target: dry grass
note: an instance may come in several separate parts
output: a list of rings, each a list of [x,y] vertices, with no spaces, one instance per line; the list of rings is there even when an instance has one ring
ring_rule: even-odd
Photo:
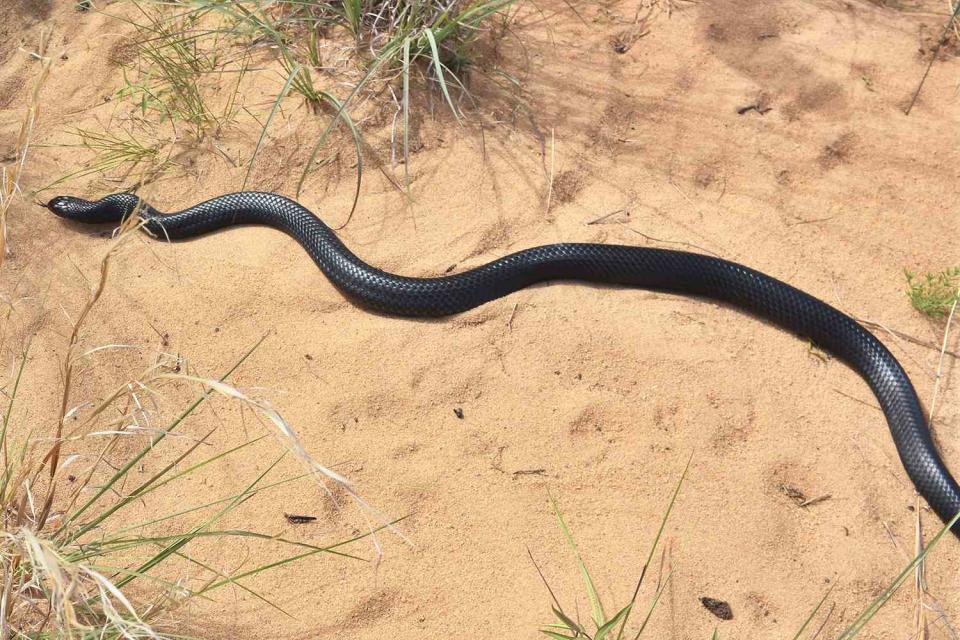
[[[266,402],[251,398],[226,382],[227,378],[257,347],[250,349],[222,378],[210,379],[179,373],[179,362],[162,357],[135,378],[91,402],[76,402],[75,382],[85,369],[80,365],[102,351],[82,348],[85,327],[107,286],[112,264],[140,226],[136,216],[126,220],[101,262],[99,279],[73,324],[62,364],[63,384],[54,436],[42,438],[32,435],[15,407],[29,355],[25,346],[13,381],[0,435],[3,468],[0,477],[0,511],[4,516],[0,535],[0,577],[4,585],[0,609],[0,638],[172,638],[156,629],[171,625],[171,615],[184,601],[230,585],[248,591],[269,606],[277,606],[244,583],[260,573],[321,553],[357,558],[338,549],[379,529],[323,547],[244,529],[218,529],[216,524],[251,498],[272,487],[309,476],[343,485],[360,503],[347,479],[319,464],[304,448],[291,426]],[[280,453],[272,465],[235,495],[202,498],[202,502],[172,514],[152,514],[146,522],[129,519],[131,508],[159,490],[200,472],[208,465],[257,443],[253,440],[200,461],[193,461],[214,431],[197,438],[185,451],[172,457],[160,445],[214,394],[240,402],[263,416],[284,444],[309,469],[307,473],[267,483],[265,478],[287,454]],[[191,554],[189,544],[210,537],[226,539],[239,537],[295,551],[241,572],[223,573]],[[165,416],[157,400],[192,388],[199,388],[194,400],[160,427],[155,426]],[[161,469],[147,478],[132,474],[149,456]],[[147,443],[134,454],[116,461],[121,451],[143,438]],[[197,519],[179,529],[175,524],[194,513]],[[191,580],[182,578],[184,566],[190,568]],[[136,599],[128,588],[136,580]]]
[[[0,638],[164,638],[179,625],[173,616],[182,603],[226,586],[246,590],[268,606],[280,608],[246,584],[258,574],[321,553],[356,558],[339,548],[361,538],[372,538],[379,554],[375,532],[394,524],[361,499],[348,480],[310,455],[292,427],[269,404],[227,383],[227,376],[253,352],[253,348],[223,377],[211,378],[180,370],[180,363],[162,354],[139,374],[92,400],[77,397],[92,359],[118,345],[90,348],[86,328],[108,289],[112,266],[134,239],[138,222],[133,216],[122,225],[102,260],[91,292],[71,321],[60,366],[62,387],[49,431],[38,434],[18,406],[24,380],[30,377],[29,341],[23,346],[10,380],[0,440],[0,509],[4,518],[0,536]],[[155,9],[142,6],[143,21],[132,26],[142,36],[121,94],[140,105],[140,117],[123,120],[132,126],[126,134],[80,130],[76,134],[95,159],[86,167],[59,180],[98,176],[127,182],[136,171],[135,185],[142,186],[173,166],[174,147],[215,141],[239,111],[241,82],[254,44],[243,40],[247,19],[239,2],[206,7],[211,13],[228,6],[241,14],[215,16],[217,31],[225,23],[232,27],[218,36],[205,28],[203,11],[173,3]],[[161,446],[215,395],[254,411],[307,470],[303,475],[266,482],[285,454],[280,454],[269,469],[233,495],[204,497],[204,503],[142,521],[130,515],[137,504],[217,461],[258,443],[259,439],[195,462],[214,432],[201,435],[185,452],[172,455]],[[304,476],[336,484],[358,503],[370,526],[360,536],[325,546],[310,545],[251,530],[219,529],[216,523],[261,492]],[[470,20],[482,17],[474,12],[454,14],[437,4],[426,14],[371,14],[369,3],[358,16],[356,41],[374,53],[374,67],[403,75],[408,101],[413,70],[423,67],[436,78],[445,102],[459,118],[451,75],[462,62],[453,43],[467,41]],[[360,139],[346,108],[373,75],[361,77],[342,101],[310,84],[310,47],[299,49],[286,36],[300,28],[297,3],[280,3],[265,13],[278,23],[256,24],[249,38],[271,36],[282,48],[284,61],[305,55],[274,104],[274,110],[290,88],[309,101],[320,97],[335,113],[331,122],[346,122],[356,142]],[[295,551],[241,572],[222,573],[191,553],[191,542],[212,537],[241,538]],[[21,196],[27,157],[39,111],[41,89],[51,65],[41,44],[37,52],[43,63],[23,119],[13,162],[3,167],[0,216],[6,242],[6,217],[15,199]],[[380,47],[385,16],[398,29],[390,61]],[[169,416],[163,398],[180,397],[192,388],[198,395],[180,411]],[[160,471],[144,480],[137,471],[147,458],[159,458]],[[312,28],[316,33],[332,5],[316,6]],[[230,80],[230,92],[219,91],[223,83],[208,83],[211,73]],[[241,60],[234,76],[223,74],[236,59]],[[167,124],[172,135],[164,140],[157,132]],[[213,55],[217,49],[229,53],[223,59]]]
[[[162,353],[138,375],[93,399],[78,400],[78,385],[98,355],[127,344],[88,348],[87,327],[108,288],[112,267],[136,236],[140,221],[133,215],[122,223],[99,264],[99,273],[86,300],[72,319],[60,365],[61,389],[55,406],[47,407],[54,420],[46,425],[19,407],[31,359],[29,334],[20,347],[10,377],[2,382],[6,399],[0,431],[0,583],[0,639],[104,638],[108,639],[173,638],[164,628],[177,629],[173,615],[184,601],[230,586],[254,595],[268,606],[277,606],[246,584],[259,574],[321,553],[359,560],[339,548],[391,525],[357,496],[347,479],[320,464],[304,447],[294,430],[273,407],[229,385],[226,378],[260,345],[254,345],[225,375],[214,379],[181,373],[181,360]],[[201,503],[141,521],[130,515],[133,506],[205,469],[208,465],[259,443],[259,438],[195,462],[214,432],[199,436],[185,451],[174,455],[160,446],[214,395],[240,403],[263,417],[283,444],[308,469],[306,473],[267,482],[268,476],[288,453],[279,453],[268,469],[231,496],[201,496]],[[366,534],[320,547],[247,529],[219,529],[216,524],[247,501],[272,488],[305,477],[341,485],[364,508],[371,525]],[[269,561],[237,572],[223,573],[191,553],[191,542],[211,538],[239,538],[270,546]],[[43,63],[22,122],[14,161],[3,167],[2,214],[4,223],[14,201],[21,196],[28,152],[39,111],[39,93],[51,66],[41,55]],[[163,406],[165,399],[194,392],[194,400],[170,416]],[[160,470],[145,479],[138,471],[146,459],[154,459]],[[16,305],[9,305],[3,323],[12,323]]]
[[[301,445],[293,429],[265,402],[253,400],[225,382],[226,376],[213,380],[193,378],[175,372],[176,364],[163,357],[134,379],[117,387],[95,402],[76,403],[74,387],[83,363],[101,350],[82,348],[85,327],[107,286],[112,263],[132,238],[140,222],[134,216],[126,221],[100,263],[100,275],[91,294],[74,321],[62,363],[63,384],[53,437],[36,437],[15,408],[29,357],[29,346],[25,346],[13,380],[0,434],[0,456],[4,462],[0,479],[0,511],[4,516],[0,535],[0,576],[4,585],[0,609],[0,638],[162,638],[154,627],[186,600],[232,583],[251,592],[240,580],[321,552],[353,557],[336,550],[349,540],[322,548],[247,530],[216,530],[217,521],[269,486],[263,473],[241,492],[174,514],[161,515],[146,523],[129,521],[122,511],[162,487],[198,472],[212,462],[251,445],[254,441],[178,470],[213,434],[209,432],[145,482],[129,474],[148,456],[167,456],[159,445],[214,393],[240,401],[267,417],[289,449],[309,467],[311,474],[349,486],[346,479],[320,465]],[[189,555],[189,542],[210,536],[226,538],[238,536],[267,541],[294,548],[296,553],[232,576],[209,569],[199,586],[156,572],[177,560],[207,566]],[[200,386],[199,396],[163,428],[145,428],[162,417],[154,399],[170,393],[169,385]],[[147,444],[118,467],[107,464],[123,443],[147,438]],[[179,532],[165,523],[197,509],[199,520]],[[138,588],[136,600],[128,595],[127,586],[136,579],[152,586]],[[63,455],[68,444],[74,449],[98,451],[93,456]],[[162,536],[149,533],[157,523],[164,523]],[[65,480],[67,469],[75,483]]]
[[[46,42],[42,31],[35,55],[41,60],[40,71],[34,82],[20,127],[12,159],[7,163],[0,166],[0,269],[2,269],[7,252],[8,233],[7,217],[13,202],[22,195],[21,183],[34,130],[35,124],[40,112],[40,92],[49,74],[51,59],[46,56]]]
[[[942,607],[934,596],[928,591],[926,579],[926,563],[922,560],[915,568],[914,584],[915,612],[915,639],[920,640],[929,640],[931,624],[938,624],[947,630],[951,638],[957,638],[957,633]],[[950,307],[942,342],[935,379],[934,388],[929,408],[928,423],[933,426],[943,377],[944,365],[952,325],[958,305],[957,294]],[[915,507],[916,518],[915,526],[914,555],[921,556],[925,551],[922,522],[921,523],[922,506],[918,495]],[[936,617],[931,621],[930,617],[932,611]]]
[[[393,109],[391,158],[395,170],[401,158],[408,190],[410,183],[410,132],[419,109],[433,111],[435,101],[463,125],[476,102],[469,89],[472,77],[484,77],[514,94],[520,83],[504,70],[475,64],[483,47],[478,46],[487,34],[503,33],[516,0],[431,0],[415,3],[362,0],[305,3],[298,0],[195,0],[127,0],[137,13],[134,19],[118,18],[119,10],[110,13],[134,32],[118,61],[122,65],[124,82],[116,93],[137,110],[136,116],[123,115],[119,119],[124,135],[85,129],[81,143],[93,152],[88,164],[46,186],[106,172],[112,180],[131,186],[125,174],[142,162],[153,165],[148,182],[177,167],[171,158],[186,147],[219,153],[216,141],[241,122],[261,128],[255,147],[238,152],[236,163],[247,166],[241,189],[246,187],[272,123],[292,95],[309,105],[308,121],[298,127],[321,132],[311,143],[294,191],[298,197],[308,177],[335,163],[345,142],[355,156],[356,180],[352,213],[360,196],[366,158],[373,151],[364,140],[363,123]],[[245,104],[245,88],[257,78],[277,76],[284,78],[265,114]]]

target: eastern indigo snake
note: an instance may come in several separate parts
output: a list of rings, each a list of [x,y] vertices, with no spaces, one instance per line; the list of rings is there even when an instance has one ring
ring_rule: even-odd
[[[297,240],[331,281],[351,300],[382,313],[404,316],[445,316],[465,311],[538,282],[563,279],[615,284],[694,295],[726,302],[809,339],[851,365],[868,382],[882,407],[903,465],[920,494],[946,523],[960,511],[960,487],[946,468],[937,451],[916,392],[898,360],[867,330],[837,309],[785,283],[744,266],[715,257],[663,249],[617,245],[577,243],[552,244],[523,250],[461,273],[431,278],[414,278],[390,274],[366,264],[345,247],[332,230],[308,210],[290,199],[272,193],[244,192],[217,197],[176,213],[163,214],[129,193],[111,195],[95,202],[60,195],[46,206],[62,218],[89,223],[118,222],[136,212],[154,236],[173,240],[187,238],[233,225],[257,224],[278,228]],[[960,536],[960,524],[953,529]]]

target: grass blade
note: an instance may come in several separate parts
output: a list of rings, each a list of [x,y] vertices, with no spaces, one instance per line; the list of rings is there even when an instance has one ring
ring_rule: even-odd
[[[431,50],[432,63],[443,94],[456,120],[460,122],[461,118],[460,114],[450,95],[444,75],[443,70],[444,66],[440,58],[436,39],[432,29],[426,28],[424,32]]]
[[[643,633],[649,622],[670,579],[671,579],[672,573],[668,573],[665,580],[657,591],[645,618],[644,619],[635,637],[635,640],[639,640]],[[621,633],[623,628],[621,627]]]
[[[402,98],[403,120],[403,140],[404,162],[404,170],[405,186],[408,198],[410,197],[410,179],[409,166],[410,158],[409,154],[410,92],[410,49],[411,43],[410,38],[405,38],[403,43],[402,72],[403,93]]]
[[[4,415],[2,429],[0,429],[0,448],[3,454],[3,463],[2,482],[0,482],[0,503],[5,503],[6,492],[11,478],[13,474],[13,469],[9,462],[8,447],[9,447],[7,434],[9,421],[11,416],[27,360],[29,348],[29,342],[22,355],[20,365],[17,371],[12,389],[9,396],[9,401]]]
[[[836,583],[834,583],[827,591],[807,618],[794,636],[793,640],[799,640],[802,634],[815,617],[833,590]]]
[[[298,64],[291,71],[286,81],[274,102],[270,112],[263,126],[256,146],[248,164],[242,185],[240,190],[245,190],[251,172],[259,152],[266,137],[268,129],[277,112],[282,101],[288,93],[295,80],[301,71],[302,66]]]
[[[686,478],[693,459],[693,454],[691,454],[671,497],[670,501],[662,519],[659,528],[645,562],[641,570],[641,574],[634,592],[631,602],[635,602],[637,598],[646,574],[665,529],[668,519],[674,508],[677,498]],[[617,636],[617,640],[621,640],[629,617],[629,612],[624,619],[619,632]]]
[[[174,419],[168,427],[158,435],[144,448],[116,471],[114,475],[83,505],[67,517],[54,535],[58,535],[65,531],[68,526],[84,513],[106,493],[110,490],[112,486],[122,478],[144,457],[152,451],[153,447],[171,433],[213,393],[213,389],[205,391]],[[221,382],[225,380],[250,357],[253,353],[263,342],[268,336],[264,335],[220,378]],[[70,536],[66,542],[76,540],[75,536]]]
[[[589,572],[578,550],[572,534],[564,520],[561,512],[554,498],[550,495],[550,499],[556,517],[569,546],[574,553],[585,587],[591,607],[593,619],[598,628],[605,624],[606,618],[599,596]]]
[[[310,550],[304,553],[269,563],[263,565],[234,576],[231,580],[223,580],[210,585],[198,593],[203,594],[230,583],[230,582],[261,573],[270,569],[276,568],[319,553],[334,553],[334,549],[338,547],[347,545],[370,536],[382,530],[393,526],[402,520],[402,518],[377,527],[365,533],[353,537],[328,547],[319,547]]]
[[[623,619],[628,615],[633,606],[633,603],[629,603],[609,620],[600,626],[593,639],[594,640],[605,640],[608,633]]]
[[[882,593],[868,605],[866,609],[852,622],[837,640],[850,640],[856,636],[886,603],[907,579],[918,564],[920,564],[946,533],[950,531],[952,527],[960,521],[960,512],[939,531],[922,552],[918,554]]]

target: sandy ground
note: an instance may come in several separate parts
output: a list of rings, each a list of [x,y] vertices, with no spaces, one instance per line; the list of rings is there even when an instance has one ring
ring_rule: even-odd
[[[209,638],[534,638],[550,618],[549,597],[528,557],[529,548],[566,608],[588,611],[573,560],[550,510],[549,494],[558,499],[610,609],[629,597],[674,485],[691,455],[690,471],[641,601],[644,612],[660,577],[672,576],[647,632],[655,638],[722,638],[791,637],[828,588],[830,616],[819,638],[835,637],[903,568],[915,534],[914,494],[868,386],[846,365],[816,356],[806,342],[726,306],[672,295],[569,284],[536,287],[448,320],[423,322],[373,316],[346,302],[291,240],[269,229],[244,228],[174,245],[138,240],[116,260],[111,283],[83,338],[84,345],[133,344],[137,349],[101,353],[87,368],[74,396],[97,397],[164,351],[183,355],[197,372],[215,376],[265,333],[269,338],[232,380],[270,400],[299,431],[310,451],[351,478],[367,501],[402,521],[409,543],[385,533],[379,566],[320,556],[248,582],[290,614],[271,609],[241,590],[224,591],[179,613],[189,628]],[[653,245],[713,252],[772,274],[852,313],[936,344],[944,326],[924,320],[905,297],[903,269],[938,270],[957,263],[958,60],[943,54],[911,115],[902,114],[944,20],[944,2],[716,1],[677,4],[651,21],[648,34],[630,43],[635,1],[582,6],[580,20],[558,0],[522,11],[499,50],[501,62],[520,76],[555,177],[549,203],[542,146],[528,120],[510,121],[508,101],[494,94],[478,96],[491,126],[483,155],[475,128],[460,129],[445,116],[423,119],[413,163],[413,203],[369,167],[359,209],[340,237],[371,263],[406,274],[429,275],[469,267],[523,247],[562,240]],[[25,186],[35,189],[77,168],[83,151],[61,146],[68,126],[105,127],[126,107],[105,101],[121,80],[107,53],[126,30],[97,13],[77,13],[66,0],[6,2],[0,35],[0,146],[10,147],[37,63],[27,56],[41,27],[51,29],[53,68]],[[101,230],[69,226],[26,201],[14,208],[3,291],[43,318],[16,331],[36,334],[26,391],[37,430],[57,396],[65,336],[108,243]],[[340,511],[306,481],[257,497],[230,523],[315,543],[336,541],[365,526],[348,500]],[[250,187],[293,193],[302,156],[323,123],[291,100],[253,173]],[[160,208],[172,209],[239,188],[245,172],[208,150],[187,158],[187,169],[145,191]],[[273,460],[278,449],[268,440],[141,507],[155,513],[239,490]],[[929,589],[955,627],[960,625],[960,545],[950,537],[927,565]],[[960,470],[960,402],[953,358],[946,358],[934,429],[947,461]],[[217,451],[265,432],[246,412],[221,403],[196,415],[186,434],[220,428],[210,441]],[[300,200],[330,222],[342,222],[352,199],[348,167],[339,179],[313,177]],[[879,331],[929,403],[939,353]],[[907,639],[914,633],[914,591],[907,585],[860,637]],[[270,552],[252,544],[198,546],[197,553],[224,571],[251,566]],[[248,157],[259,129],[241,124],[216,141],[227,154]],[[244,90],[245,103],[262,117],[277,84],[274,78]],[[107,187],[96,177],[65,183],[55,191],[96,195]],[[702,595],[729,601],[735,618],[721,622],[699,603]],[[316,524],[291,526],[283,513],[317,514]],[[800,509],[791,492],[828,499]],[[381,153],[386,133],[373,122],[369,135]],[[931,625],[931,638],[954,638],[941,621]],[[924,506],[922,517],[929,538],[939,522]],[[366,542],[353,549],[371,558]]]

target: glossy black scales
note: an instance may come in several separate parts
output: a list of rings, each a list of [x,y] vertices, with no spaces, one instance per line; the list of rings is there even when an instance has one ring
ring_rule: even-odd
[[[939,457],[914,388],[898,361],[874,336],[849,317],[821,301],[785,283],[741,265],[705,255],[643,247],[597,244],[554,244],[523,250],[462,273],[430,278],[414,278],[390,274],[366,264],[344,246],[330,228],[308,210],[290,199],[272,193],[244,192],[221,196],[176,213],[162,214],[131,194],[115,194],[94,202],[71,197],[55,197],[47,206],[59,216],[82,222],[117,222],[136,211],[146,222],[145,228],[157,238],[176,240],[239,224],[271,225],[295,238],[337,287],[356,302],[380,312],[405,316],[444,316],[468,310],[538,282],[561,279],[608,283],[694,295],[728,302],[815,342],[855,368],[870,385],[882,408],[905,469],[918,491],[945,522],[960,511],[960,488]]]

